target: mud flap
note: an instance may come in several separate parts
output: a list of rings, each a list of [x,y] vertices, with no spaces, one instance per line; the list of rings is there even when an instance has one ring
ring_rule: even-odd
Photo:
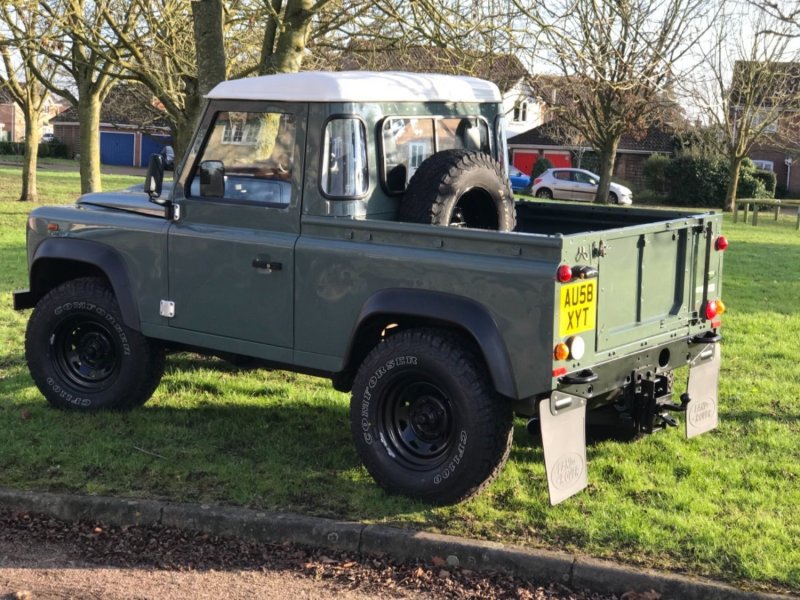
[[[586,403],[585,399],[555,391],[549,399],[545,399],[539,403],[539,414],[543,449],[548,482],[548,488],[551,505],[555,505],[570,497],[585,488],[588,484],[586,453]]]
[[[713,344],[698,356],[694,364],[690,365],[687,388],[687,394],[689,398],[686,414],[686,437],[691,438],[716,428],[718,423],[718,387],[721,359],[720,344]]]

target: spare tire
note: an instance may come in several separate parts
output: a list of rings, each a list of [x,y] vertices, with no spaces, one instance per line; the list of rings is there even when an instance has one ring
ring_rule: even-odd
[[[504,231],[512,231],[516,223],[515,203],[510,183],[499,163],[489,155],[481,152],[458,149],[439,151],[423,161],[410,180],[400,204],[398,216],[401,221]]]

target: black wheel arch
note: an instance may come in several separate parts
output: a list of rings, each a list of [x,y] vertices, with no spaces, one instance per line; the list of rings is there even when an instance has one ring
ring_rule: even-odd
[[[95,276],[102,277],[108,281],[114,293],[120,308],[125,326],[140,331],[140,315],[124,260],[116,250],[104,244],[89,240],[62,238],[50,238],[43,241],[35,250],[30,269],[30,293],[26,299],[31,308],[50,290],[67,281],[78,278]]]
[[[341,391],[349,391],[356,371],[361,363],[380,339],[388,325],[396,324],[400,329],[420,327],[436,327],[460,332],[472,340],[486,364],[496,390],[499,394],[511,398],[517,398],[517,389],[509,355],[498,326],[486,307],[471,299],[447,293],[415,289],[391,288],[378,291],[368,298],[363,305],[356,321],[345,358],[344,369],[334,379],[334,385]]]

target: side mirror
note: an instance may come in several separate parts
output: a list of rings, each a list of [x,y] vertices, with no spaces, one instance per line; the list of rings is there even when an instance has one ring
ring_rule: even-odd
[[[162,157],[158,154],[151,154],[149,162],[144,187],[144,191],[148,194],[150,201],[160,205],[166,204],[167,200],[160,198],[163,184],[164,168]]]
[[[208,160],[200,163],[198,171],[200,182],[200,196],[206,197],[223,198],[225,190],[225,169],[223,161],[213,160]]]

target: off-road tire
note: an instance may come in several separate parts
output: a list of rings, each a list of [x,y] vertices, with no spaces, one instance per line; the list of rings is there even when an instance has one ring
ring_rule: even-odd
[[[57,408],[84,410],[107,409],[130,409],[145,403],[157,387],[164,370],[164,352],[160,346],[124,324],[119,306],[112,291],[103,279],[91,277],[71,280],[53,289],[38,302],[29,320],[25,340],[26,359],[32,378],[49,403]]]
[[[512,410],[509,402],[494,390],[483,360],[460,337],[435,329],[414,329],[398,333],[379,343],[363,362],[354,381],[351,403],[351,429],[358,454],[375,481],[388,491],[436,504],[451,504],[473,496],[496,477],[508,458],[512,437]]]
[[[439,151],[426,159],[413,175],[400,203],[398,216],[401,221],[504,231],[512,231],[516,224],[515,202],[509,181],[500,164],[489,155],[481,152],[458,149]]]
[[[550,189],[546,188],[540,188],[536,193],[536,197],[538,198],[549,199],[553,199],[553,195]]]

